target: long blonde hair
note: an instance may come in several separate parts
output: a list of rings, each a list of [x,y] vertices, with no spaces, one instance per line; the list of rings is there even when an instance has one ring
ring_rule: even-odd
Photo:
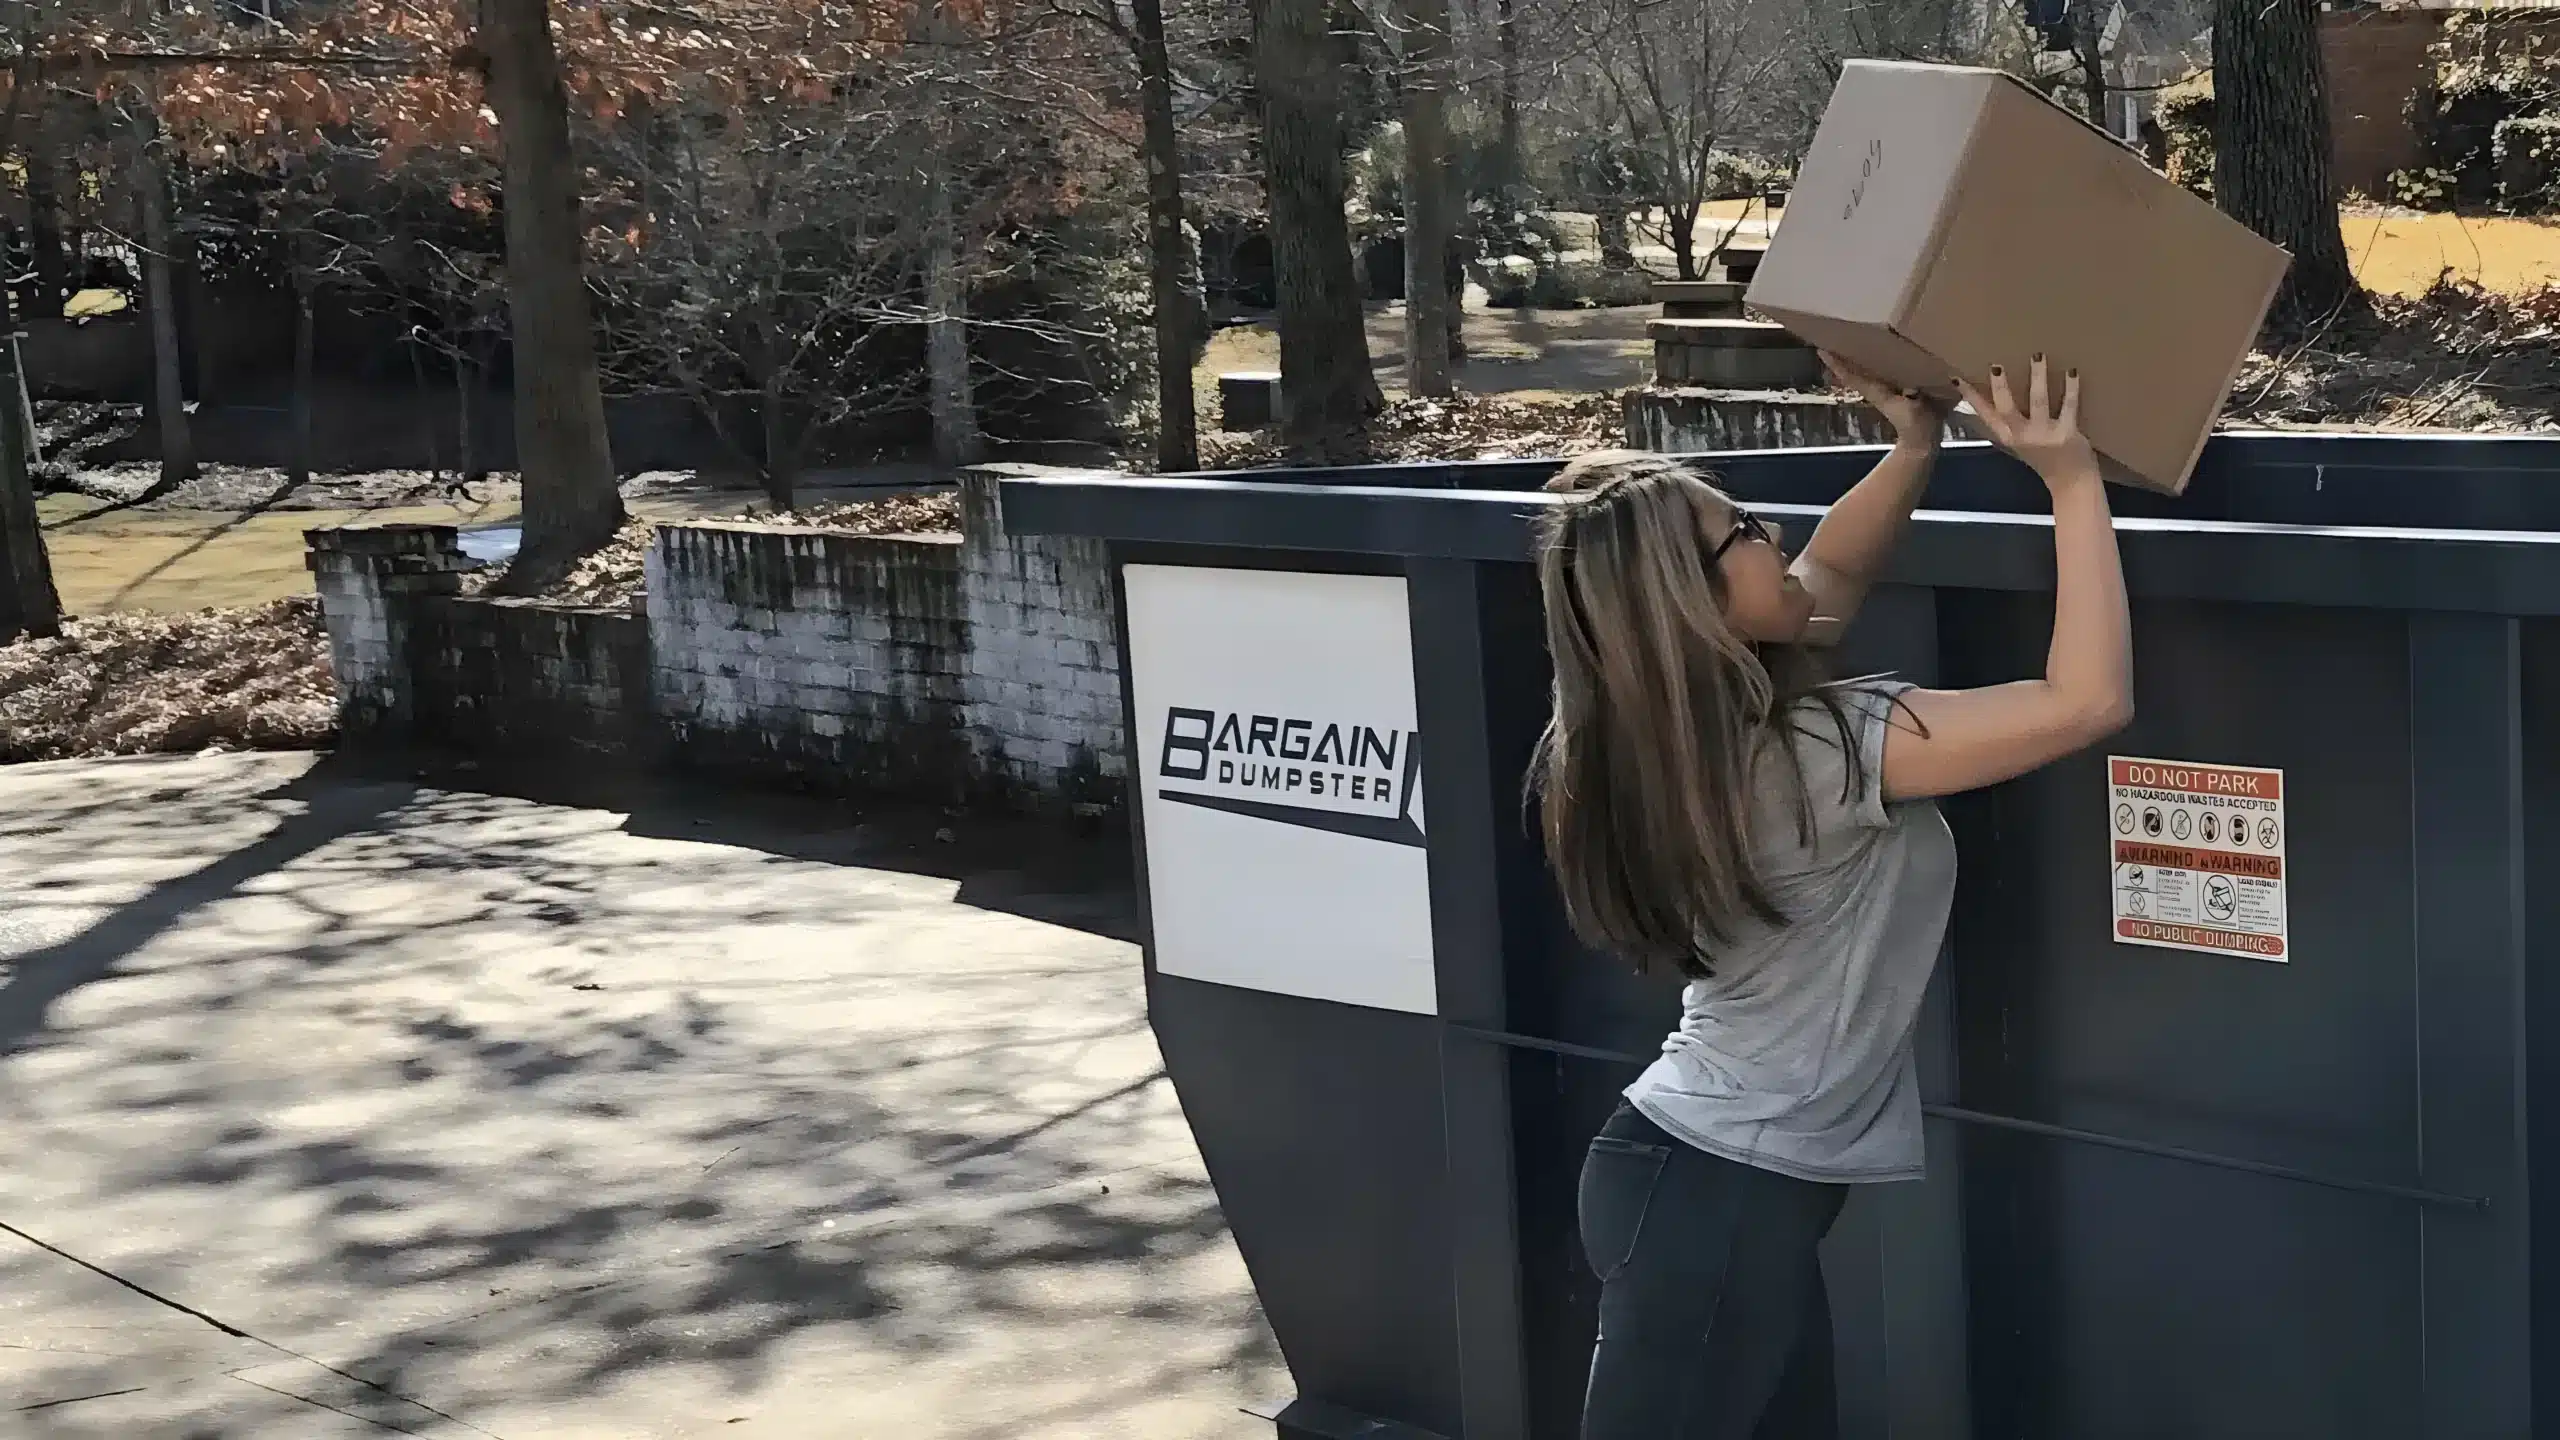
[[[1546,488],[1564,494],[1543,519],[1537,561],[1554,674],[1553,711],[1529,773],[1547,853],[1577,935],[1647,968],[1667,963],[1692,976],[1708,973],[1708,949],[1750,921],[1781,925],[1786,919],[1751,863],[1755,769],[1765,749],[1792,773],[1799,830],[1809,839],[1810,812],[1793,742],[1767,747],[1769,725],[1815,697],[1835,721],[1854,785],[1859,758],[1845,713],[1810,654],[1798,646],[1759,645],[1736,633],[1725,618],[1725,584],[1713,552],[1739,516],[1735,504],[1696,471],[1665,456],[1608,451],[1572,461]]]

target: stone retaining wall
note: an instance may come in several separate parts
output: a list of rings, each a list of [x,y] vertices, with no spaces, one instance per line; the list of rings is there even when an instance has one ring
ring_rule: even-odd
[[[458,596],[464,561],[452,526],[386,526],[309,532],[307,539],[329,626],[346,732],[352,742],[403,740],[520,754],[560,752],[624,763],[672,763],[829,791],[1040,805],[1116,805],[1124,764],[1115,609],[1100,545],[1006,534],[995,498],[996,471],[976,471],[961,484],[965,535],[878,537],[736,521],[663,525],[648,560],[643,603],[633,611]]]
[[[520,598],[437,597],[420,606],[414,637],[415,737],[456,749],[504,753],[558,752],[626,761],[654,759],[662,747],[651,704],[648,622],[626,609],[570,607]]]
[[[1670,453],[1684,453],[1892,443],[1894,433],[1880,415],[1851,397],[1822,393],[1745,391],[1658,386],[1628,391],[1624,402],[1627,443],[1631,448]],[[1963,438],[1952,427],[1948,438]]]

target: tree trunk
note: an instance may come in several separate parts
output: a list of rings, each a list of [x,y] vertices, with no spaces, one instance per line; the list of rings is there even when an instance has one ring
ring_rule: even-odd
[[[147,143],[134,166],[133,181],[143,235],[144,299],[151,340],[154,381],[153,406],[160,447],[159,487],[174,487],[197,476],[189,418],[186,411],[172,259],[173,240],[165,178],[157,156]]]
[[[445,471],[440,443],[433,415],[433,397],[426,374],[419,342],[413,338],[404,346],[408,353],[413,382],[413,402],[416,407],[421,452],[430,471],[432,486],[442,490]]]
[[[1158,400],[1157,468],[1160,474],[1198,469],[1196,400],[1191,359],[1203,319],[1201,298],[1189,285],[1191,270],[1185,236],[1185,206],[1161,0],[1133,0],[1136,59],[1141,79],[1142,157],[1148,184],[1150,275],[1155,332]]]
[[[936,461],[945,466],[965,466],[978,458],[981,443],[969,366],[967,281],[961,263],[958,227],[947,176],[937,172],[932,183],[927,285],[928,322],[927,357],[931,438]]]
[[[2318,35],[2319,0],[2217,0],[2213,31],[2216,203],[2228,214],[2291,252],[2294,260],[2275,304],[2274,318],[2294,324],[2365,305],[2344,247],[2333,186],[2325,75]]]
[[[1500,67],[1495,188],[1508,210],[1515,190],[1521,185],[1524,171],[1518,101],[1521,87],[1522,65],[1514,0],[1497,0],[1496,40]]]
[[[1447,272],[1455,226],[1447,117],[1449,41],[1447,0],[1405,0],[1403,103],[1406,147],[1405,220],[1407,390],[1415,397],[1445,397],[1451,393],[1451,310]]]
[[[482,0],[480,35],[490,66],[489,98],[499,120],[503,143],[507,288],[513,335],[518,465],[522,480],[523,547],[510,573],[533,581],[610,541],[625,519],[610,452],[582,262],[579,175],[571,149],[567,112],[547,0]]]
[[[2116,130],[2109,112],[2110,93],[2101,50],[2106,13],[2099,2],[2075,5],[2072,21],[2075,56],[2079,64],[2084,103],[2091,123],[2111,134]]]
[[[32,438],[25,429],[24,382],[17,363],[15,345],[0,334],[0,646],[24,636],[49,637],[60,633],[60,604],[49,567],[29,471]],[[9,320],[6,305],[0,302],[0,323]]]
[[[24,297],[20,314],[40,318],[59,318],[69,291],[70,266],[62,229],[60,163],[42,108],[43,83],[34,27],[35,7],[22,6],[11,98],[6,110],[7,133],[0,135],[0,144],[15,147],[25,162],[24,182],[27,201],[30,284],[18,290]]]
[[[289,489],[298,492],[308,485],[313,467],[314,305],[314,280],[305,264],[297,263],[292,277],[295,309],[294,342],[289,419],[291,434],[291,461],[288,477]]]
[[[454,360],[457,401],[457,444],[456,469],[459,485],[466,487],[485,478],[485,472],[478,467],[475,439],[474,402],[477,368],[468,357],[457,355]]]
[[[1280,348],[1284,439],[1296,446],[1314,445],[1356,429],[1384,404],[1367,353],[1364,314],[1346,215],[1343,112],[1347,100],[1325,0],[1255,0],[1256,85],[1264,120],[1264,168],[1268,193]]]
[[[1669,242],[1674,254],[1677,278],[1683,281],[1702,280],[1695,249],[1695,234],[1698,211],[1694,208],[1682,209],[1666,204],[1664,208],[1665,226]]]
[[[768,376],[762,385],[759,397],[760,466],[769,504],[777,512],[793,510],[796,503],[796,453],[788,435],[786,408],[787,400],[779,376]]]
[[[193,479],[197,473],[184,395],[171,258],[173,249],[169,211],[168,183],[158,150],[157,81],[149,82],[132,116],[136,156],[131,178],[142,233],[144,302],[151,339],[154,376],[153,405],[161,450],[158,487],[165,489]],[[155,24],[151,0],[130,0],[128,19],[147,33]]]
[[[55,157],[44,151],[40,140],[27,153],[26,186],[28,206],[31,284],[24,292],[29,299],[25,313],[34,318],[60,318],[69,291],[70,273],[69,255],[63,232]]]

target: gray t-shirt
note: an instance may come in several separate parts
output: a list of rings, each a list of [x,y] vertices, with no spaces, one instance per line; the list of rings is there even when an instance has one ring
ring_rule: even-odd
[[[1751,837],[1757,874],[1788,922],[1775,928],[1753,922],[1706,954],[1714,974],[1685,987],[1681,1025],[1665,1040],[1662,1054],[1625,1093],[1638,1109],[1667,1132],[1706,1151],[1794,1177],[1831,1183],[1917,1179],[1923,1172],[1923,1127],[1912,1041],[1924,990],[1940,950],[1952,902],[1957,859],[1951,834],[1933,802],[1885,803],[1880,789],[1884,738],[1904,684],[1865,682],[1837,690],[1863,761],[1861,782],[1852,787],[1838,728],[1818,701],[1799,702],[1790,725],[1776,727],[1760,761]],[[1774,749],[1782,736],[1794,744],[1802,767],[1811,825],[1801,828],[1789,772]]]

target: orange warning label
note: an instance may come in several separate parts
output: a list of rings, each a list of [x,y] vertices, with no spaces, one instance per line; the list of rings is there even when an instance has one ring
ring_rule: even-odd
[[[2110,756],[2109,826],[2111,835],[2114,938],[2124,943],[2280,960],[2288,958],[2284,855],[2287,842],[2282,771],[2273,769]]]

